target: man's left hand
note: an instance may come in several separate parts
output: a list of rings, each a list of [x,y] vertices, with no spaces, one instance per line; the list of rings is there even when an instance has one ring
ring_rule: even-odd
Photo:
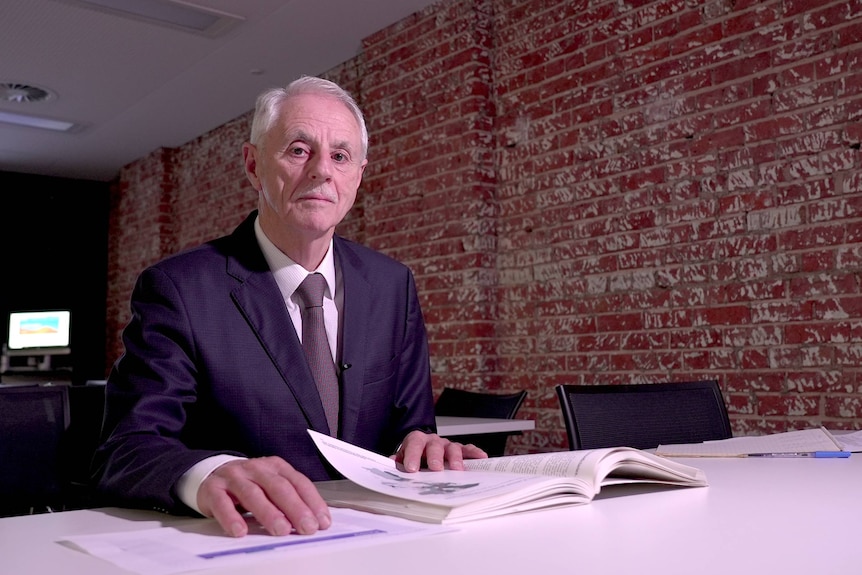
[[[480,459],[488,457],[487,453],[473,444],[463,444],[451,441],[436,434],[429,434],[415,429],[406,436],[397,453],[393,456],[396,462],[401,464],[405,471],[412,472],[418,471],[424,462],[429,470],[438,471],[448,468],[454,470],[464,470],[463,459]]]

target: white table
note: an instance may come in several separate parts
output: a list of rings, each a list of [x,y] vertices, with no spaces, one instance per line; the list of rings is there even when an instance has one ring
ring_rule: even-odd
[[[502,575],[553,574],[558,573],[680,575],[780,574],[785,575],[848,575],[862,572],[862,547],[859,543],[859,526],[862,521],[862,455],[856,454],[848,459],[691,459],[683,461],[704,468],[711,485],[705,488],[608,487],[596,501],[584,506],[530,513],[464,524],[455,532],[352,549],[332,549],[315,556],[281,556],[237,568],[200,571],[199,575],[283,575],[287,573],[429,575],[479,573]],[[105,509],[0,519],[0,574],[33,573],[43,575],[116,575],[124,572],[107,562],[55,543],[63,535],[137,529],[186,521],[209,521],[176,518],[151,512]]]
[[[436,422],[439,436],[452,436],[497,433],[515,433],[535,429],[535,422],[531,420],[466,417],[444,416],[436,416]]]

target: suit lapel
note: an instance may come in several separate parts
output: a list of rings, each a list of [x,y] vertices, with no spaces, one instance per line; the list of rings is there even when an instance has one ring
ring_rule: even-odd
[[[235,249],[228,254],[227,273],[240,281],[232,291],[232,298],[245,317],[257,338],[297,401],[311,428],[323,433],[329,432],[323,407],[300,343],[284,305],[281,293],[267,265],[254,236],[252,216],[234,232],[232,245]]]
[[[344,295],[341,323],[342,327],[342,351],[341,364],[351,364],[349,369],[342,371],[341,382],[342,397],[341,410],[341,438],[348,442],[353,442],[359,422],[365,367],[366,349],[370,319],[370,306],[372,294],[371,286],[365,276],[365,271],[360,261],[346,243],[336,236],[334,246],[338,269],[342,275]]]

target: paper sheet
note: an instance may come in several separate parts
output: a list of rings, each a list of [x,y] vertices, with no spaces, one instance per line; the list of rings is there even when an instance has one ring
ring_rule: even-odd
[[[849,432],[833,433],[833,437],[838,441],[844,451],[857,452],[862,452],[862,431],[858,431]]]
[[[414,537],[454,530],[452,528],[418,523],[391,517],[379,516],[346,509],[331,508],[333,526],[314,535],[292,535],[277,537],[265,533],[260,525],[250,518],[250,533],[240,539],[225,535],[215,520],[195,522],[194,526],[168,527],[102,534],[63,537],[59,542],[108,561],[120,567],[141,575],[166,575],[230,565],[240,565],[281,555],[288,556],[303,553],[325,553],[335,546],[370,545],[407,537]]]
[[[841,451],[841,446],[831,434],[823,428],[817,428],[758,436],[749,436],[687,444],[660,445],[656,450],[656,454],[662,456],[691,457],[740,457],[748,454],[759,453],[834,451]]]

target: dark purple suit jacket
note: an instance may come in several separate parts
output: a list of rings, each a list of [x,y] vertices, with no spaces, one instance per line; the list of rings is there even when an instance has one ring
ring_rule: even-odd
[[[314,481],[338,477],[320,457],[306,429],[329,433],[324,412],[300,344],[278,288],[253,234],[254,212],[232,234],[164,260],[145,270],[139,277],[131,298],[132,318],[123,334],[125,352],[113,367],[108,380],[103,442],[93,462],[97,492],[105,504],[154,508],[172,512],[190,512],[177,497],[173,487],[182,474],[200,460],[223,452],[251,457],[279,455]],[[343,275],[342,362],[351,364],[340,376],[342,394],[340,437],[346,441],[383,454],[391,454],[407,433],[416,429],[435,431],[427,336],[411,270],[391,258],[336,236],[334,242],[337,272]]]

